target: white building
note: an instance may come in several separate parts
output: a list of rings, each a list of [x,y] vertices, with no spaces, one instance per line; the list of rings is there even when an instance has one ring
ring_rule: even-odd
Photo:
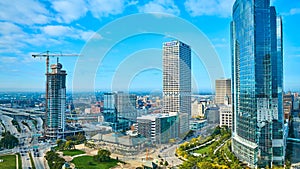
[[[232,127],[232,116],[233,118],[232,111],[232,106],[230,105],[219,105],[220,119],[220,127],[222,127],[226,126],[231,129]]]
[[[180,114],[185,113],[188,117],[184,115],[178,117],[180,118],[185,118],[180,120],[181,121],[180,126],[181,124],[179,133],[182,134],[188,132],[189,120],[191,116],[191,47],[177,40],[169,42],[165,42],[163,45],[163,112],[166,113],[173,112],[177,112]]]
[[[204,117],[204,113],[205,109],[204,104],[201,104],[203,103],[196,101],[198,100],[194,100],[192,103],[192,107],[191,116],[193,118],[200,117]]]

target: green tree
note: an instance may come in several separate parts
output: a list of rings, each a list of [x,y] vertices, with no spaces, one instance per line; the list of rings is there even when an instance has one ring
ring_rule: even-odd
[[[200,162],[197,164],[197,168],[198,167],[202,169],[213,169],[214,167],[211,163],[207,162]]]
[[[166,160],[164,164],[166,166],[168,166],[169,164]]]
[[[67,141],[66,142],[64,146],[64,148],[68,150],[73,149],[75,149],[75,145],[73,141],[69,140]]]
[[[107,150],[103,149],[99,149],[97,155],[94,156],[94,160],[100,162],[106,162],[110,161],[111,157],[110,159],[111,152],[110,152]]]
[[[47,159],[49,167],[51,168],[49,169],[61,169],[62,167],[65,162],[65,160],[63,158],[59,157],[59,155],[53,151],[48,151],[46,154],[45,158]]]
[[[3,137],[0,142],[0,147],[11,149],[19,144],[19,142],[17,138],[13,135],[10,134],[10,132],[5,132],[4,134],[3,132]]]

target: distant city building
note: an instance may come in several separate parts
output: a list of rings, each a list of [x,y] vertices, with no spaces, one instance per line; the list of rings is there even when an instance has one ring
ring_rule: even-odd
[[[289,92],[283,95],[283,102],[284,118],[287,122],[288,121],[290,116],[291,116],[292,110],[293,112],[294,94],[293,96],[291,92]]]
[[[163,113],[175,112],[179,113],[180,130],[179,132],[181,136],[188,132],[189,124],[189,119],[191,116],[191,47],[177,40],[169,42],[163,43]],[[187,115],[181,115],[185,113]]]
[[[220,118],[220,127],[222,127],[226,126],[231,129],[232,127],[232,122],[233,118],[232,120],[233,115],[232,110],[232,105],[219,105],[220,109],[219,110],[220,116],[219,114]]]
[[[66,104],[66,75],[67,75],[65,70],[62,70],[62,64],[59,63],[51,65],[51,72],[45,75],[48,77],[48,111],[46,125],[46,136],[51,139],[56,139],[60,137],[60,134],[64,132],[66,126],[65,122],[66,116],[65,118]]]
[[[207,123],[210,124],[219,124],[220,122],[220,118],[219,107],[215,105],[214,106],[208,107],[205,111],[205,118],[207,119]]]
[[[127,119],[134,121],[136,121],[137,115],[136,104],[137,100],[137,96],[134,94],[130,94],[122,92],[119,92],[115,95],[117,95],[117,102],[116,106],[119,117],[120,116]]]
[[[198,100],[194,100],[192,103],[191,117],[194,118],[198,117],[202,117],[203,119],[204,115],[204,109],[205,111],[204,103],[203,105],[200,101],[199,103]]]
[[[217,79],[215,82],[215,88],[216,92],[215,99],[215,104],[231,104],[231,79]]]
[[[283,65],[282,32],[282,19],[276,15],[275,7],[270,6],[270,0],[236,0],[233,6],[233,20],[231,24],[231,41],[232,63],[232,73],[233,89],[232,93],[233,103],[234,117],[232,137],[232,150],[239,160],[246,163],[252,168],[271,168],[275,165],[280,166],[284,166],[285,154],[284,124],[283,109]]]
[[[117,121],[117,116],[116,99],[116,94],[114,93],[104,93],[104,108],[103,113],[102,111],[103,117],[105,122],[116,123]]]
[[[167,114],[166,113],[160,114],[155,114],[145,115],[137,118],[138,127],[138,133],[142,136],[146,138],[151,138],[152,143],[157,144],[162,144],[167,143],[172,139],[176,139],[178,136],[178,129],[179,125],[178,120],[178,113],[176,112],[171,112]]]
[[[192,130],[196,131],[200,130],[204,127],[206,126],[207,120],[191,120],[190,123],[190,130]]]

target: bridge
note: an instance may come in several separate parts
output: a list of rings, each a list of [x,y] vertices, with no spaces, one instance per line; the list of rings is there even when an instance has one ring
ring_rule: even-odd
[[[21,116],[32,117],[44,117],[44,112],[37,111],[33,110],[15,109],[11,108],[0,107],[0,113],[6,115],[10,116],[11,117]]]

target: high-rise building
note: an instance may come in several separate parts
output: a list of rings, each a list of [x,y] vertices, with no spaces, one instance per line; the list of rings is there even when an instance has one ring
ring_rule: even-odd
[[[106,122],[115,123],[117,122],[117,117],[116,100],[116,94],[114,93],[104,93],[104,108],[102,113],[104,118],[105,123]]]
[[[215,104],[231,104],[231,79],[217,79],[215,82],[215,88],[216,92],[215,99]]]
[[[118,92],[117,95],[117,100],[116,105],[117,111],[119,115],[120,116],[126,119],[128,119],[132,121],[136,121],[137,115],[136,104],[137,100],[137,96],[135,94],[131,94],[122,92]]]
[[[191,47],[177,40],[169,42],[165,42],[163,45],[163,113],[175,112],[179,113],[179,120],[180,126],[181,131],[178,132],[182,135],[188,131],[189,121],[190,116],[191,118]],[[180,114],[186,114],[186,116]]]
[[[52,72],[51,72],[45,75],[48,77],[48,110],[47,114],[46,131],[46,136],[51,139],[55,139],[59,137],[60,133],[63,133],[65,130],[65,122],[66,100],[66,75],[67,75],[65,70],[62,70],[62,64],[58,63],[56,64],[51,65]]]
[[[281,18],[276,15],[275,7],[270,6],[270,0],[236,0],[233,6],[233,20],[231,24],[231,41],[232,63],[232,95],[234,115],[232,138],[232,147],[233,151],[239,160],[246,162],[252,168],[258,167],[263,169],[267,166],[280,165],[284,165],[285,149],[283,122],[282,91],[283,93],[283,75],[282,71],[283,67],[282,58],[283,60],[282,43],[282,23]]]

